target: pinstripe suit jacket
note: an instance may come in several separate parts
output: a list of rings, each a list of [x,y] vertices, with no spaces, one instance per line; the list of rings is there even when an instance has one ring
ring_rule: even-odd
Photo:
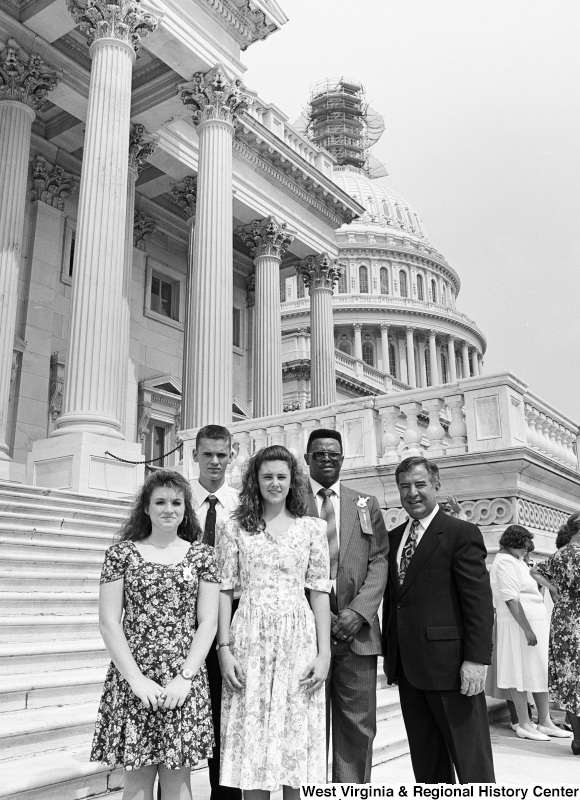
[[[382,654],[380,627],[377,613],[386,587],[388,570],[387,558],[389,547],[389,540],[378,500],[371,496],[368,503],[373,531],[372,535],[362,533],[356,503],[361,494],[340,483],[340,509],[339,560],[336,584],[337,603],[339,611],[348,607],[363,616],[366,622],[350,644],[351,650],[359,655],[378,655]],[[311,516],[319,517],[315,497],[309,492],[309,512]]]

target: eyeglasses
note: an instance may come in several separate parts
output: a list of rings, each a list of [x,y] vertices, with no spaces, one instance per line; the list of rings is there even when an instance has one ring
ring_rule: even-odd
[[[342,453],[332,451],[320,450],[310,452],[310,457],[315,461],[322,461],[326,458],[332,462],[337,463],[342,459]]]

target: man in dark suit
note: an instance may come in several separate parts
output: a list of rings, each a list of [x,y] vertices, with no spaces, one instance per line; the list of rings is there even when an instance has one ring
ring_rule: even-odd
[[[312,494],[310,498],[310,514],[326,519],[333,586],[330,598],[332,621],[331,629],[332,651],[331,665],[327,682],[327,732],[330,733],[330,711],[332,716],[333,765],[332,781],[336,783],[368,783],[370,779],[373,741],[376,733],[376,698],[377,656],[381,654],[380,628],[377,613],[386,586],[387,570],[388,536],[377,498],[363,495],[338,482],[343,459],[341,435],[334,430],[318,428],[309,437],[305,459],[309,466]]]
[[[386,675],[389,683],[398,682],[402,709],[408,736],[413,769],[417,783],[455,783],[455,771],[460,783],[490,783],[495,781],[484,688],[486,665],[491,662],[493,607],[482,534],[476,526],[443,513],[438,507],[439,473],[436,463],[420,457],[411,457],[400,463],[395,473],[402,505],[411,518],[390,532],[389,583],[383,606],[383,646],[386,653]]]

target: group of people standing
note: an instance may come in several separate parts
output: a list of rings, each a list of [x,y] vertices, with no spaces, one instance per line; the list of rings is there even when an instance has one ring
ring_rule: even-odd
[[[387,681],[398,684],[416,782],[494,782],[494,772],[484,693],[486,665],[491,662],[494,613],[483,538],[477,526],[447,514],[438,506],[439,474],[434,462],[410,457],[397,466],[396,481],[408,521],[387,533],[378,501],[339,482],[343,455],[340,433],[326,428],[311,432],[305,456],[308,478],[291,452],[279,445],[261,449],[246,462],[239,494],[224,481],[232,455],[231,436],[226,428],[212,424],[198,431],[194,456],[200,475],[191,484],[175,471],[157,470],[147,478],[120,533],[119,541],[107,550],[101,578],[100,628],[111,659],[98,714],[91,759],[125,767],[124,800],[152,800],[156,776],[162,800],[191,800],[190,768],[207,757],[213,800],[258,800],[282,786],[285,800],[298,800],[301,784],[327,782],[328,738],[332,740],[332,782],[369,783],[376,726],[377,657],[384,652]],[[382,635],[377,615],[383,600]]]

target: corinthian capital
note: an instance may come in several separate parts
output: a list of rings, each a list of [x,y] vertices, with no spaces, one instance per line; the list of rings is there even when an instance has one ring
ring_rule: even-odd
[[[28,105],[35,110],[39,109],[47,95],[57,84],[62,77],[59,73],[47,67],[41,57],[37,54],[27,55],[14,39],[9,39],[0,55],[0,100],[15,100]]]
[[[196,209],[197,187],[197,179],[193,176],[187,176],[180,182],[175,184],[171,190],[174,200],[182,210],[186,220],[195,216]]]
[[[64,210],[64,200],[71,195],[75,188],[76,180],[71,174],[65,172],[61,166],[54,166],[39,155],[34,159],[32,170],[33,187],[30,193],[30,201],[41,201],[60,210]]]
[[[155,30],[158,24],[157,18],[152,14],[144,10],[140,0],[67,0],[68,9],[81,30],[88,34],[88,40],[89,46],[98,39],[111,38],[126,42],[136,51],[140,48],[140,38]]]
[[[214,68],[206,73],[200,72],[195,73],[191,82],[181,84],[178,88],[183,104],[193,106],[193,123],[199,123],[210,120],[222,120],[233,124],[236,116],[251,105],[253,100],[241,80],[229,78],[221,64],[217,64]]]
[[[298,275],[302,277],[303,281],[310,291],[321,288],[333,290],[334,285],[345,271],[345,266],[339,264],[338,259],[331,259],[326,252],[315,256],[313,254],[297,264],[296,269]]]
[[[142,171],[145,161],[152,155],[156,148],[157,142],[153,137],[146,135],[144,126],[140,124],[133,124],[130,129],[129,142],[129,167],[135,170],[139,173]]]
[[[133,238],[134,246],[141,250],[145,250],[147,241],[153,234],[157,226],[157,220],[150,216],[140,211],[135,211],[134,216]]]
[[[254,220],[249,226],[245,226],[237,231],[244,244],[249,247],[252,257],[271,256],[281,259],[294,238],[294,234],[287,230],[286,223],[277,221],[272,215],[262,220]]]

